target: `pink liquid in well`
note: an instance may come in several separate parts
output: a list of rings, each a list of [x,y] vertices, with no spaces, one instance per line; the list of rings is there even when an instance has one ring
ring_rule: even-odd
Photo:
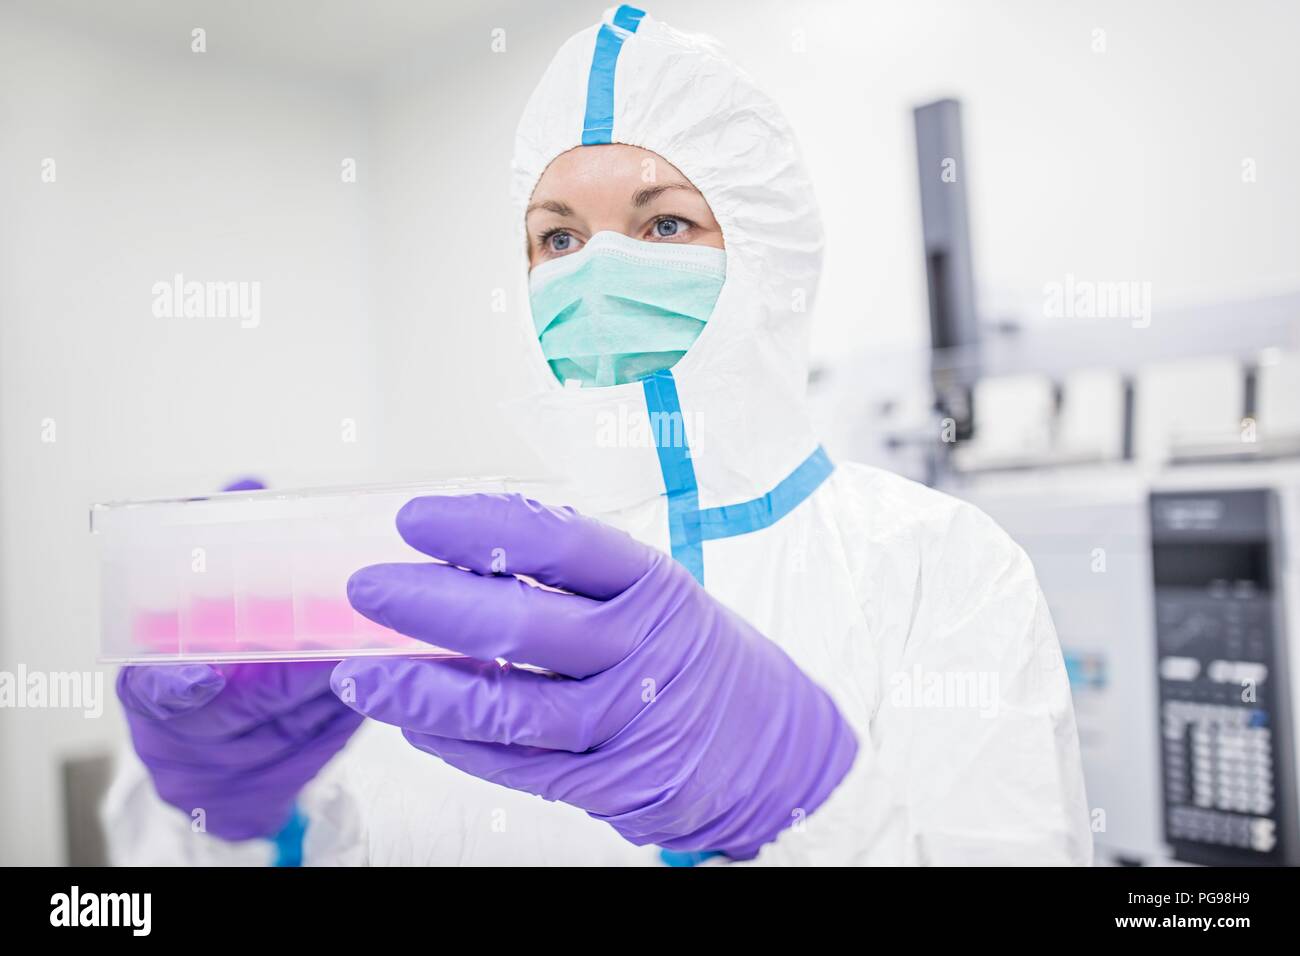
[[[350,634],[353,629],[353,619],[359,616],[345,600],[306,597],[302,603],[303,630],[308,633],[323,635],[336,634]]]
[[[151,652],[166,653],[179,653],[179,621],[176,611],[141,611],[135,616],[134,639],[136,646]]]
[[[294,629],[294,612],[292,599],[271,599],[252,597],[245,602],[244,610],[243,631],[253,636],[279,640],[292,640]]]
[[[233,598],[194,599],[189,608],[189,632],[184,643],[185,649],[191,651],[220,651],[231,649],[236,630],[236,607]]]
[[[221,654],[254,651],[271,651],[389,649],[427,653],[431,646],[381,626],[357,613],[345,599],[306,597],[296,607],[292,598],[249,597],[237,608],[234,598],[196,598],[179,611],[142,610],[135,614],[133,633],[136,648],[152,654],[207,653]],[[182,619],[189,625],[182,628]]]

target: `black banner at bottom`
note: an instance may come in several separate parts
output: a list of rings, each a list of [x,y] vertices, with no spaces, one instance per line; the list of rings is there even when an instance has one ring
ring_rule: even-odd
[[[1032,936],[1066,942],[1105,936],[1182,942],[1195,935],[1229,945],[1256,933],[1280,933],[1296,925],[1296,871],[1284,869],[1136,868],[1087,869],[780,870],[706,865],[693,869],[331,869],[327,870],[41,869],[7,870],[0,911],[8,939],[32,932],[126,941],[156,939],[208,945],[237,941],[344,944],[349,938],[400,947],[414,935],[436,945],[474,927],[585,934],[594,943],[699,926],[733,942],[752,927],[762,933],[783,925],[804,933],[862,933],[863,939],[970,940]]]

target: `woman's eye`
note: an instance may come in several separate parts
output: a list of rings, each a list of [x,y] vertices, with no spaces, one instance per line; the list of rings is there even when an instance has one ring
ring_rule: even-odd
[[[545,238],[545,243],[549,252],[556,253],[563,253],[571,251],[574,247],[574,238],[571,234],[563,232],[558,232],[550,235]]]
[[[668,216],[656,220],[652,228],[653,233],[656,238],[674,238],[683,234],[689,225],[686,220],[676,217]]]

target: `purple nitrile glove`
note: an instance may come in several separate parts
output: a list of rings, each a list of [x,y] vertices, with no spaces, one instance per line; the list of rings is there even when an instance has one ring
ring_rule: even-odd
[[[117,683],[135,750],[150,773],[161,799],[187,813],[203,810],[206,832],[232,841],[273,836],[290,820],[298,794],[357,729],[363,718],[341,704],[328,685],[334,661],[282,663],[150,665],[123,668]]]
[[[331,682],[341,698],[369,717],[401,727],[410,743],[477,777],[582,808],[632,842],[683,850],[716,850],[738,859],[750,858],[801,815],[815,811],[845,775],[856,757],[857,739],[831,700],[782,650],[703,590],[677,561],[597,521],[511,495],[414,498],[397,515],[398,531],[411,546],[448,564],[387,564],[363,568],[349,580],[349,599],[358,612],[395,630],[468,655],[468,659],[352,659],[337,665]],[[493,662],[497,658],[547,669],[555,676]],[[516,573],[571,593],[544,590],[519,580]]]
[[[151,775],[156,791],[164,801],[188,813],[203,810],[207,832],[231,841],[274,836],[290,820],[299,791],[344,745],[363,719],[338,701],[329,684],[333,661],[283,663],[146,665],[123,668],[116,682],[135,750]],[[252,490],[262,485],[246,480],[225,490]]]

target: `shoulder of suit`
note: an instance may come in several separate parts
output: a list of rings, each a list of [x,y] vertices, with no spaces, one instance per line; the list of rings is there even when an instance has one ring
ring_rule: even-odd
[[[842,522],[846,522],[865,535],[867,542],[913,541],[926,546],[938,546],[948,549],[971,549],[995,552],[1018,548],[996,522],[976,506],[959,498],[881,468],[851,462],[837,464],[834,480],[835,506]]]

